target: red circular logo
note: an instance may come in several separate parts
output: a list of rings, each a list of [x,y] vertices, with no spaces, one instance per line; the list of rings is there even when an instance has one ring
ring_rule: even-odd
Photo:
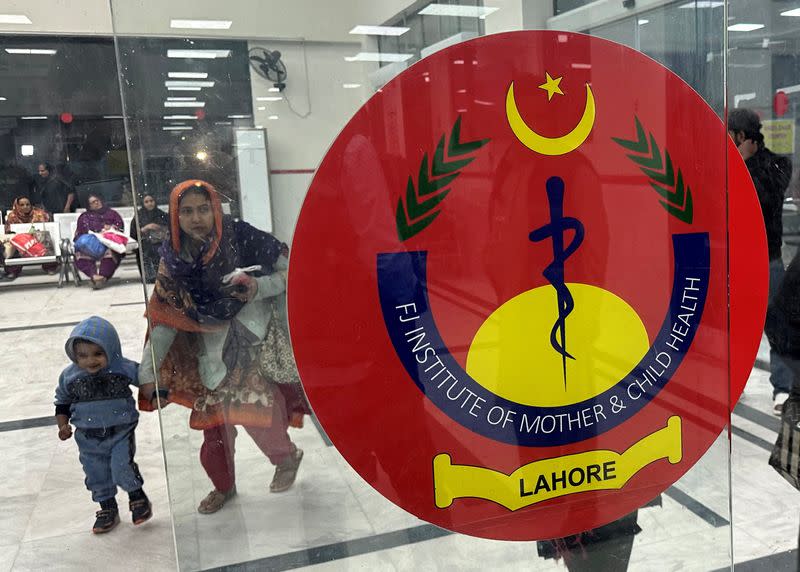
[[[355,470],[386,497],[418,517],[451,530],[490,538],[523,540],[560,537],[605,524],[646,503],[679,479],[718,437],[746,381],[761,336],[767,289],[766,241],[758,202],[747,172],[719,117],[686,83],[659,64],[628,47],[578,34],[536,31],[487,36],[442,50],[398,75],[363,106],[336,139],[315,176],[302,209],[295,234],[289,277],[289,319],[298,367],[312,406],[332,441]]]

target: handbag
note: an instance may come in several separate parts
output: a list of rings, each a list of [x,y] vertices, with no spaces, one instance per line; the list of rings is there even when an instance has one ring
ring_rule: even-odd
[[[41,257],[46,255],[46,251],[45,246],[40,243],[32,233],[20,233],[13,236],[10,241],[23,257]]]
[[[31,233],[37,240],[45,249],[45,256],[55,256],[55,250],[52,238],[49,231],[43,230],[37,230]]]
[[[126,254],[132,252],[138,248],[138,243],[123,233],[114,229],[108,229],[100,232],[96,232],[90,231],[103,245],[118,254]]]
[[[106,247],[102,244],[94,234],[88,233],[79,236],[74,242],[74,246],[77,251],[96,260],[98,260],[103,257],[106,251]]]
[[[769,459],[769,464],[796,489],[800,490],[800,397],[792,394],[784,404],[781,419],[781,428]]]
[[[277,308],[278,301],[274,297],[270,302],[270,318],[267,328],[265,337],[262,343],[259,358],[259,373],[265,378],[277,384],[300,384],[300,379],[293,353],[287,327],[283,323]]]

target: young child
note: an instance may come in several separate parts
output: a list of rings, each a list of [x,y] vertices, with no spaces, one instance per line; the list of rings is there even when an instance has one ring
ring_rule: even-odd
[[[122,356],[120,340],[112,324],[98,316],[93,316],[76,325],[66,343],[65,350],[72,362],[60,375],[55,398],[55,408],[60,440],[69,439],[72,434],[70,422],[76,426],[75,437],[79,450],[79,457],[86,477],[85,484],[92,494],[92,499],[100,504],[92,532],[103,533],[112,530],[120,520],[116,498],[117,486],[128,492],[133,523],[137,526],[152,517],[151,503],[142,488],[143,479],[134,460],[135,446],[134,432],[138,422],[138,414],[129,384],[137,385],[138,364]],[[139,388],[154,401],[154,384],[146,384]]]

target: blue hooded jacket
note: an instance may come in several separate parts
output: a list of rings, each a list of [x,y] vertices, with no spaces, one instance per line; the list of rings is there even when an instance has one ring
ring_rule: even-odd
[[[55,397],[56,414],[69,414],[72,425],[81,429],[100,429],[132,423],[138,420],[138,413],[129,385],[138,385],[138,364],[122,356],[120,340],[116,331],[112,324],[100,317],[93,316],[81,322],[74,328],[65,344],[65,351],[73,362],[60,375]],[[93,374],[77,366],[74,345],[77,340],[85,340],[99,345],[105,351],[108,361],[108,366]]]

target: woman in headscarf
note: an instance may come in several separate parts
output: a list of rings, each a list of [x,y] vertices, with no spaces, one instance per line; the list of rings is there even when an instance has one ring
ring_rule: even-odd
[[[42,209],[33,207],[30,198],[26,196],[19,196],[14,201],[11,212],[7,214],[5,225],[5,232],[7,236],[10,233],[12,224],[24,224],[50,222],[50,215]],[[5,266],[4,270],[7,278],[14,279],[19,276],[22,271],[23,266]],[[4,258],[7,259],[20,255],[9,241],[4,240]],[[49,274],[53,274],[58,270],[58,263],[42,264],[42,269]]]
[[[143,268],[144,277],[147,282],[155,282],[160,256],[158,248],[168,236],[169,230],[169,221],[167,213],[158,208],[154,196],[150,194],[145,194],[142,201],[143,207],[138,210],[137,217],[137,224],[131,226],[131,236],[140,243],[137,253],[141,268]],[[137,226],[141,228],[141,240],[137,231]]]
[[[77,222],[77,227],[74,239],[91,231],[99,232],[113,228],[119,231],[124,231],[124,222],[121,216],[114,210],[105,206],[101,197],[92,193],[88,197],[88,210],[81,214]],[[102,257],[97,259],[76,250],[75,262],[79,270],[91,279],[94,289],[102,288],[113,275],[120,263],[122,256],[107,248]]]
[[[285,327],[285,297],[288,248],[274,237],[245,223],[223,216],[218,192],[205,181],[191,180],[177,185],[170,195],[171,238],[162,245],[158,277],[147,311],[152,327],[144,351],[138,379],[145,383],[157,380],[161,391],[168,390],[168,400],[191,408],[190,427],[203,431],[204,439],[199,459],[215,487],[198,506],[199,513],[215,513],[236,493],[234,463],[235,424],[243,427],[276,468],[269,491],[283,492],[293,485],[303,454],[288,437],[288,425],[302,426],[302,415],[309,412],[301,389],[294,384],[276,383],[260,373],[259,364],[269,325]],[[141,409],[149,409],[149,404],[140,402]]]

